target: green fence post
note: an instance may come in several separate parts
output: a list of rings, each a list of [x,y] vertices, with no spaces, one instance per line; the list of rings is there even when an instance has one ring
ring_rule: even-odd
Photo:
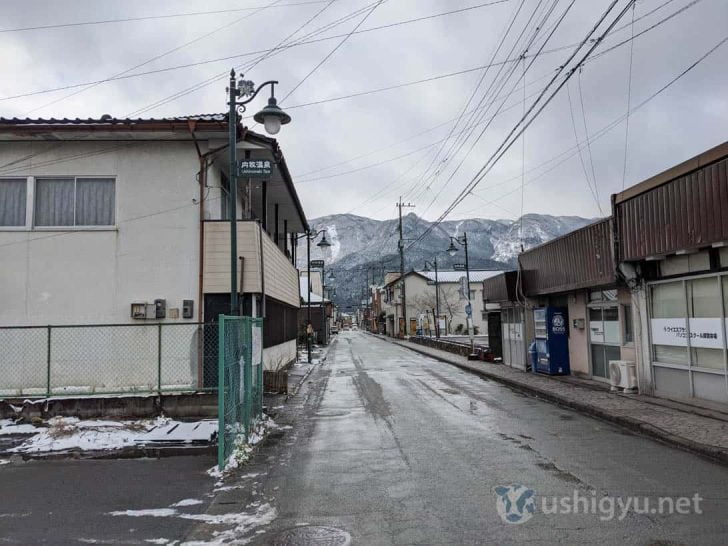
[[[47,397],[50,397],[51,393],[51,330],[52,328],[49,324],[47,327]]]
[[[224,469],[225,418],[224,411],[224,373],[225,351],[225,345],[224,341],[225,335],[224,331],[225,327],[225,316],[220,314],[218,324],[218,465],[220,470]]]
[[[240,394],[244,397],[244,418],[246,437],[246,442],[249,437],[251,431],[252,409],[252,327],[253,319],[248,318],[243,322],[244,334],[244,341],[242,349],[244,350],[244,364],[243,368],[244,378],[244,392]]]
[[[158,394],[161,398],[162,392],[162,346],[162,323],[159,323],[158,326]]]

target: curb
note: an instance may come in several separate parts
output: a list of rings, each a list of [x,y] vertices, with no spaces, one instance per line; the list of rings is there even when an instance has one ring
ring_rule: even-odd
[[[24,461],[37,460],[53,461],[62,460],[98,460],[152,458],[157,459],[170,457],[183,456],[215,455],[217,449],[215,444],[211,445],[197,446],[141,447],[133,446],[115,450],[91,450],[87,451],[75,450],[69,450],[53,452],[42,452],[34,453],[20,452],[4,453],[0,454],[4,457],[12,458],[17,457]]]
[[[409,350],[457,367],[472,374],[481,376],[500,383],[526,394],[534,396],[567,408],[572,409],[607,422],[621,426],[629,430],[703,457],[722,464],[728,466],[728,450],[723,449],[695,442],[673,434],[653,425],[631,417],[612,414],[596,406],[565,398],[552,392],[515,380],[482,370],[474,368],[438,355],[434,355],[414,347],[380,338]]]

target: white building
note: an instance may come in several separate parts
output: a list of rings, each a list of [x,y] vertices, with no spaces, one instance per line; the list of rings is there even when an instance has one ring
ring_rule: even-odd
[[[409,324],[406,335],[415,335],[418,329],[422,328],[423,324],[434,332],[434,328],[437,303],[435,284],[436,275],[434,271],[411,271],[405,275],[406,317]],[[438,271],[437,276],[437,285],[439,290],[440,318],[446,327],[441,330],[441,335],[461,334],[467,335],[467,317],[465,309],[468,300],[460,295],[461,278],[466,277],[465,271]],[[398,275],[387,274],[383,289],[382,310],[385,314],[386,334],[396,336],[404,329],[401,299],[401,282]],[[487,336],[487,318],[483,311],[483,301],[482,292],[484,280],[500,273],[500,271],[476,270],[470,272],[470,302],[472,306],[472,318],[475,334]]]
[[[199,324],[212,322],[230,310],[230,228],[227,201],[229,183],[226,115],[140,120],[104,118],[77,120],[38,120],[0,119],[0,385],[0,393],[25,394],[79,387],[83,392],[143,389],[156,381],[162,387],[208,388],[215,379],[217,353],[212,339]],[[264,316],[264,359],[266,366],[295,359],[296,317],[300,301],[293,235],[307,230],[306,219],[277,141],[238,127],[238,157],[272,164],[271,177],[239,180],[237,210],[238,280],[243,315]],[[10,329],[6,326],[84,325],[83,328]],[[114,328],[87,325],[125,324]]]

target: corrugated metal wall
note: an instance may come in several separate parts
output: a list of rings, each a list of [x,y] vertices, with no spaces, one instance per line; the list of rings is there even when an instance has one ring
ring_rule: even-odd
[[[615,280],[611,230],[611,219],[607,218],[585,227],[521,254],[519,260],[522,269],[524,293],[530,296],[568,291],[581,288],[594,287],[612,284]]]
[[[614,205],[620,233],[619,261],[639,260],[650,256],[670,254],[682,250],[689,250],[728,240],[728,159],[724,159]]]
[[[483,297],[484,301],[493,302],[500,302],[515,301],[516,297],[515,291],[515,287],[517,276],[517,272],[513,271],[508,271],[487,279],[483,280]]]

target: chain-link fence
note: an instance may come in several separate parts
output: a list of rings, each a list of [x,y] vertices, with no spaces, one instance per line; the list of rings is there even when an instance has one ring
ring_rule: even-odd
[[[61,395],[138,394],[216,390],[218,382],[218,325],[214,323],[139,323],[133,324],[0,327],[0,398]]]
[[[237,446],[247,443],[252,422],[262,414],[263,391],[263,365],[262,361],[263,343],[262,331],[263,319],[257,318],[220,315],[219,320],[219,350],[218,405],[219,432],[218,437],[218,464],[222,470]]]

